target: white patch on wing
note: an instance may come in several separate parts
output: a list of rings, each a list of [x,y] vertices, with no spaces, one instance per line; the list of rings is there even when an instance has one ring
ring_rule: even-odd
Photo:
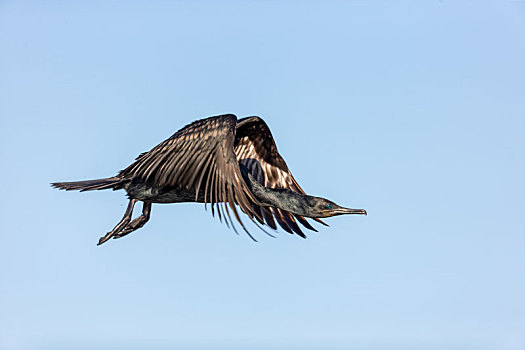
[[[258,154],[254,144],[250,141],[248,137],[242,137],[239,141],[235,151],[238,160],[249,169],[250,173],[261,183],[266,187],[273,188],[281,188],[290,189],[299,192],[290,173],[268,163]]]

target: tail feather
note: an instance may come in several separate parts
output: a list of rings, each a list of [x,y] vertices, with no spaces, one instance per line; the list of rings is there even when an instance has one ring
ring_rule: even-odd
[[[126,180],[116,177],[112,177],[110,178],[83,181],[67,182],[60,182],[52,183],[51,185],[56,188],[68,191],[71,190],[80,190],[81,192],[86,191],[94,190],[111,189],[115,190],[121,188],[123,184]]]

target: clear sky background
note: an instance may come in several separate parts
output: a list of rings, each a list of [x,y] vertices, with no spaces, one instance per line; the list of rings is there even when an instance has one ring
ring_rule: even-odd
[[[0,2],[0,139],[2,199],[0,203],[0,349],[525,349],[525,3],[517,1],[362,1],[320,2],[264,1],[180,1]],[[346,206],[368,209],[369,215],[331,218],[306,240],[278,231],[276,240],[257,231],[258,244],[228,229],[198,204],[154,205],[150,223],[128,237],[96,247],[97,239],[115,226],[128,204],[124,192],[66,193],[49,188],[49,182],[109,177],[184,125],[196,119],[224,113],[262,116],[269,124],[280,151],[300,184],[310,194],[324,196]]]

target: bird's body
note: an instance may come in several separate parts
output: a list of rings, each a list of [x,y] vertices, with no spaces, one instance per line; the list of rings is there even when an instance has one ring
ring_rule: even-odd
[[[187,202],[210,203],[213,215],[216,210],[219,217],[235,229],[230,214],[230,209],[243,229],[247,231],[238,214],[237,207],[253,221],[276,229],[275,220],[285,231],[305,237],[298,224],[299,222],[308,229],[315,230],[304,218],[308,217],[325,224],[317,218],[343,214],[366,214],[365,210],[343,208],[326,199],[306,195],[292,176],[285,162],[278,152],[270,131],[265,122],[260,117],[251,117],[238,120],[234,115],[230,114],[199,120],[186,126],[148,152],[143,153],[129,166],[114,177],[104,179],[72,182],[52,183],[54,187],[67,190],[125,189],[128,194],[130,201],[124,217],[114,229],[99,240],[99,245],[112,238],[119,238],[141,227],[148,221],[152,203],[176,203]],[[133,207],[139,201],[144,202],[143,214],[131,222]]]

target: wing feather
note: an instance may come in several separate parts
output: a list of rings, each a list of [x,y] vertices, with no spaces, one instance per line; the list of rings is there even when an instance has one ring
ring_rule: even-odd
[[[120,172],[118,176],[132,179],[138,179],[149,182],[160,187],[182,187],[195,190],[195,198],[199,198],[199,193],[204,192],[204,203],[210,203],[213,216],[216,210],[221,222],[223,217],[226,221],[225,213],[229,217],[228,207],[234,212],[234,216],[245,231],[247,231],[238,214],[235,204],[253,220],[254,216],[263,221],[259,212],[253,210],[252,205],[258,203],[242,177],[237,159],[234,150],[234,146],[237,118],[230,114],[199,120],[186,126],[148,152],[143,153],[137,157],[136,161]],[[220,201],[224,203],[222,209],[219,205]]]
[[[235,140],[235,153],[239,162],[248,168],[250,172],[259,183],[266,187],[273,188],[281,188],[288,189],[305,195],[305,193],[294,178],[291,173],[286,163],[278,151],[270,130],[266,123],[259,116],[240,119],[237,124],[237,128]],[[294,215],[281,209],[275,208],[262,208],[260,211],[267,225],[275,229],[276,227],[274,220],[286,231],[290,233],[294,232],[303,237],[305,236],[299,227],[298,222],[308,229],[316,231],[303,217]],[[315,220],[323,223],[321,220]]]

